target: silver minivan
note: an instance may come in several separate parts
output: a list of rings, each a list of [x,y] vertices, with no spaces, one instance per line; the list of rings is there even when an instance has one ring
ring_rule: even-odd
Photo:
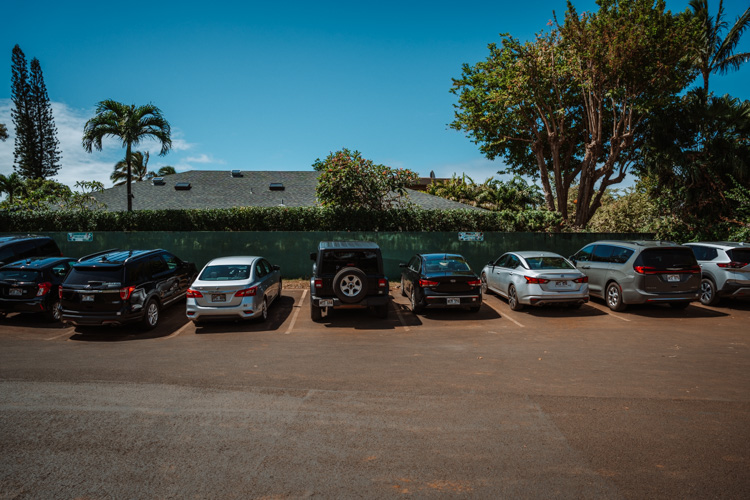
[[[589,293],[604,299],[609,308],[615,311],[622,311],[630,304],[657,303],[667,303],[678,309],[686,308],[690,302],[698,300],[701,280],[701,270],[690,247],[668,242],[654,241],[598,241],[584,247],[570,258],[576,266],[589,277]]]

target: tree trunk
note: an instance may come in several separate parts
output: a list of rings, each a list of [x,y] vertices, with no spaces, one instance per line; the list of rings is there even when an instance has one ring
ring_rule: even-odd
[[[133,197],[132,192],[132,188],[131,184],[132,180],[131,154],[131,145],[128,141],[126,152],[127,176],[127,211],[130,212],[132,211],[132,199]]]

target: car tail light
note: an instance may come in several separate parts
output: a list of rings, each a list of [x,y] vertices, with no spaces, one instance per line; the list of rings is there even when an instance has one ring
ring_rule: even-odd
[[[186,293],[186,297],[189,298],[202,298],[203,296],[201,292],[197,290],[193,289],[188,289]]]
[[[136,287],[132,286],[130,287],[126,287],[119,289],[119,293],[121,300],[128,300],[132,294]]]
[[[257,291],[257,286],[254,286],[249,288],[237,291],[234,296],[237,297],[255,296]]]
[[[471,280],[467,282],[468,285],[474,287],[479,286],[483,285],[482,284],[481,280]]]
[[[700,266],[696,265],[688,268],[676,270],[670,270],[658,269],[654,267],[646,266],[634,266],[634,269],[637,273],[646,275],[663,274],[677,274],[682,273],[695,274],[699,274],[701,270]]]
[[[42,296],[47,294],[51,290],[52,284],[49,282],[38,283],[38,288],[36,296]]]
[[[544,284],[549,283],[550,280],[548,279],[534,277],[524,276],[525,280],[526,280],[527,284]]]
[[[573,282],[578,283],[588,283],[589,279],[588,276],[583,276],[573,280]]]
[[[748,265],[748,263],[747,263],[732,261],[733,262],[723,263],[718,263],[717,266],[721,268],[725,268],[736,269],[742,268]]]
[[[59,287],[58,290],[58,296],[61,300],[63,297],[63,291],[62,287]]]
[[[322,288],[323,286],[323,280],[321,279],[316,279],[315,278],[314,283],[315,288]]]
[[[439,285],[439,283],[435,281],[423,279],[419,279],[419,285],[422,289],[423,288],[435,287]]]
[[[378,287],[381,288],[385,288],[387,285],[387,280],[385,279],[379,279],[378,283]]]

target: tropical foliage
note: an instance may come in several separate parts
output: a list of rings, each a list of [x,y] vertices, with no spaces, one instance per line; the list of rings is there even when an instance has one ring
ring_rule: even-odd
[[[396,207],[409,207],[408,197],[405,188],[418,180],[418,175],[407,169],[394,169],[383,165],[375,164],[370,160],[363,158],[360,152],[345,149],[331,153],[323,160],[317,159],[312,165],[314,170],[320,172],[316,189],[316,194],[319,201],[324,207],[338,207],[361,208],[378,211],[387,210]]]
[[[102,140],[106,137],[114,137],[120,139],[126,151],[125,157],[126,165],[127,203],[128,211],[132,211],[132,147],[138,145],[143,140],[150,138],[156,139],[161,145],[160,156],[168,153],[172,146],[170,125],[163,116],[160,109],[151,104],[141,106],[127,105],[111,100],[106,100],[98,103],[95,116],[85,123],[82,145],[89,154],[94,149],[101,151],[102,147]]]
[[[454,174],[453,178],[443,181],[433,182],[427,186],[426,193],[445,198],[450,200],[493,211],[506,210],[534,210],[544,205],[544,199],[538,187],[533,184],[528,184],[522,177],[517,176],[508,181],[502,181],[492,177],[479,184],[475,183],[472,178],[464,174],[460,178]]]
[[[0,191],[8,195],[0,204],[0,210],[17,213],[22,212],[43,212],[52,208],[57,209],[65,209],[88,210],[107,207],[95,199],[92,194],[103,189],[102,183],[95,181],[82,181],[76,182],[74,191],[64,184],[48,179],[24,179],[16,173],[6,176],[0,175]]]

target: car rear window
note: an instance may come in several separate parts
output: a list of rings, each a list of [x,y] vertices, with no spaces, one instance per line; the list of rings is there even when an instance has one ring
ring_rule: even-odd
[[[750,263],[750,249],[735,249],[737,248],[726,251],[733,262]]]
[[[198,280],[207,281],[223,281],[244,280],[249,279],[251,267],[248,265],[215,265],[211,266],[207,266],[201,273]]]
[[[664,270],[676,268],[690,268],[698,265],[693,252],[688,248],[656,248],[643,250],[634,263],[635,266],[644,266],[652,268],[656,270]]]
[[[24,269],[4,269],[0,271],[0,281],[17,282],[36,282],[39,277],[39,273],[36,271]]]
[[[85,285],[91,282],[114,283],[122,283],[123,267],[108,267],[104,268],[100,267],[73,267],[64,284]]]
[[[428,273],[435,272],[462,271],[469,271],[470,267],[463,257],[457,256],[449,256],[442,258],[425,258],[425,267],[424,271]]]
[[[530,270],[560,269],[576,269],[568,261],[561,257],[539,256],[541,257],[529,257],[525,258]]]
[[[321,266],[322,266],[321,272],[325,274],[333,274],[345,267],[355,267],[360,269],[366,274],[379,274],[378,259],[378,253],[370,250],[328,250],[323,253]]]

